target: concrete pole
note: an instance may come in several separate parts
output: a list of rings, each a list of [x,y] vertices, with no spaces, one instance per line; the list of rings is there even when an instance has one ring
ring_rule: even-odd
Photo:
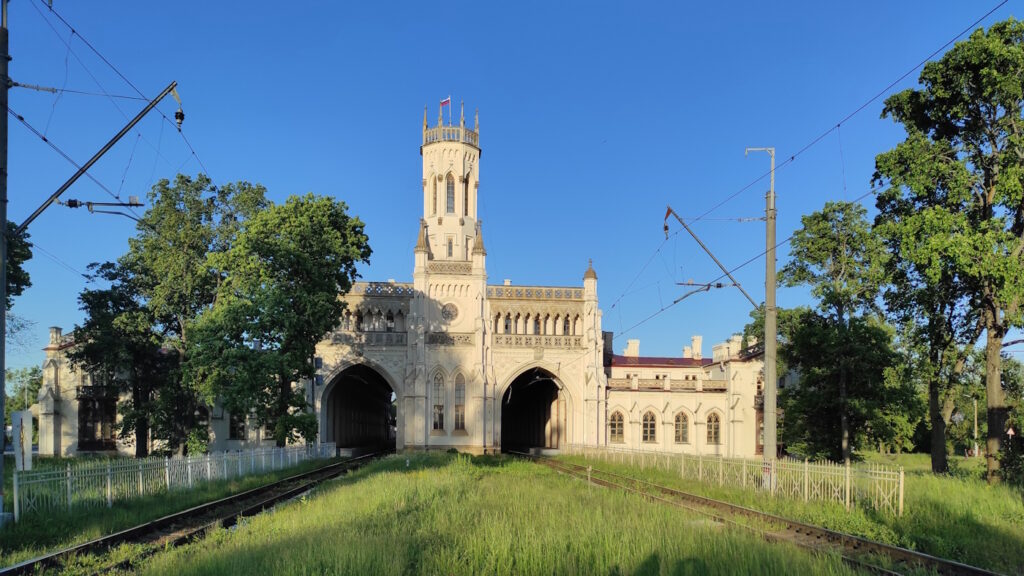
[[[978,430],[977,407],[977,400],[976,397],[973,401],[974,414],[973,449],[973,457],[979,457],[978,441]]]
[[[766,197],[766,279],[764,357],[764,401],[763,405],[764,439],[763,456],[773,460],[777,454],[777,380],[776,367],[777,345],[776,271],[776,256],[775,251],[776,235],[775,168],[775,150],[772,146],[763,148],[747,148],[745,152],[756,151],[767,151],[771,157],[770,189]]]
[[[7,207],[8,202],[7,187],[8,161],[8,116],[7,112],[10,81],[8,74],[9,55],[8,51],[7,0],[0,0],[0,117],[0,190],[0,223],[3,227],[0,237],[0,304],[3,308],[0,318],[0,380],[3,384],[0,396],[0,414],[4,413],[6,394],[6,359],[5,355],[6,337],[6,303],[7,293],[6,289],[7,247],[8,242]],[[4,460],[2,456],[5,448],[6,434],[6,419],[0,433],[0,479],[4,478]],[[4,493],[3,482],[0,480],[0,527],[4,524],[6,517],[3,509]]]

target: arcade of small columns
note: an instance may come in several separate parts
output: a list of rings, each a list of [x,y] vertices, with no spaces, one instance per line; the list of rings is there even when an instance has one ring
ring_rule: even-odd
[[[356,306],[349,304],[349,308],[342,315],[340,324],[337,329],[343,331],[366,332],[406,332],[406,312],[400,307],[393,309],[389,307],[382,308],[368,303]]]
[[[557,308],[541,311],[526,311],[502,309],[495,311],[492,304],[493,328],[493,334],[538,335],[571,336],[581,336],[583,332],[583,320],[580,312]]]

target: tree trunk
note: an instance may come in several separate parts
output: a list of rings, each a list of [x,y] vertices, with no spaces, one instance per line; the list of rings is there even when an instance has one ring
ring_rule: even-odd
[[[1001,358],[1002,343],[1005,331],[1000,327],[993,327],[991,322],[987,330],[986,351],[986,377],[987,419],[988,427],[986,447],[987,479],[989,484],[999,483],[999,456],[1001,437],[1005,429],[1007,410],[1004,393],[1001,383]]]
[[[144,404],[148,404],[148,399],[143,386],[136,383],[132,388],[132,396],[133,408],[136,413],[135,424],[135,439],[136,443],[135,456],[138,458],[143,458],[149,455],[148,449],[149,431],[149,421],[148,417],[137,417]]]
[[[940,385],[937,377],[932,377],[929,382],[928,393],[929,416],[931,427],[931,462],[932,472],[936,474],[946,473],[948,469],[948,464],[946,448],[946,422],[940,402]]]

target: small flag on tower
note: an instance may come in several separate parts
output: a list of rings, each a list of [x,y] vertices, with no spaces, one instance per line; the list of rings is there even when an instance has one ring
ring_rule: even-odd
[[[443,107],[451,104],[451,98],[450,96],[440,102],[440,106]]]

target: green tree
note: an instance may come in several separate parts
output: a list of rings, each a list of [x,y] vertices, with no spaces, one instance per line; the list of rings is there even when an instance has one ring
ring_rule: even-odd
[[[193,178],[179,174],[173,183],[161,179],[148,194],[150,206],[137,226],[137,235],[129,241],[129,252],[118,261],[132,277],[137,290],[159,331],[167,337],[165,345],[176,349],[179,360],[184,363],[189,347],[190,331],[197,316],[214,305],[219,288],[227,273],[215,264],[220,261],[214,256],[227,251],[244,222],[268,205],[264,187],[243,182],[217,187],[204,174]],[[162,395],[174,399],[178,415],[168,418],[182,433],[169,438],[172,447],[203,447],[208,437],[203,416],[208,410],[198,395],[197,383],[183,378],[176,383],[177,389],[166,389]]]
[[[906,90],[887,98],[883,114],[905,127],[907,138],[894,149],[876,157],[876,181],[888,186],[879,199],[879,208],[887,218],[912,227],[909,211],[927,212],[920,220],[922,239],[909,245],[910,258],[914,263],[929,262],[929,287],[952,284],[957,292],[959,283],[985,335],[988,437],[986,445],[989,482],[998,481],[1000,438],[1006,424],[1007,408],[1000,375],[1003,338],[1012,327],[1021,325],[1024,290],[1024,144],[1024,23],[1011,19],[994,25],[987,31],[979,29],[937,61],[926,64],[920,76],[921,88]],[[956,313],[953,306],[925,305],[921,308],[935,315]],[[943,362],[942,367],[955,366],[958,362]],[[949,354],[948,348],[935,353]]]
[[[892,348],[892,330],[874,317],[854,317],[841,324],[827,315],[808,310],[794,331],[789,342],[780,348],[780,354],[799,374],[799,382],[780,391],[780,404],[786,417],[781,436],[789,449],[809,457],[850,458],[850,448],[877,444],[897,448],[904,447],[913,430],[912,424],[902,421],[907,411],[906,401],[914,395],[901,380],[893,380],[888,373],[897,363],[897,356]]]
[[[313,358],[316,344],[338,325],[345,305],[338,295],[347,293],[357,276],[356,264],[368,262],[370,251],[361,220],[348,216],[344,203],[308,194],[258,213],[245,223],[232,248],[217,257],[215,266],[228,271],[218,293],[216,305],[199,317],[187,367],[191,377],[202,383],[208,399],[221,398],[229,412],[254,413],[259,423],[270,429],[279,446],[300,436],[311,440],[316,434],[316,416],[307,412],[308,403],[303,391],[294,384],[314,376]]]
[[[810,340],[795,340],[790,357],[798,362],[795,366],[807,378],[811,378],[802,363],[811,359],[800,346],[820,347],[826,341],[831,342],[837,361],[835,374],[839,421],[841,453],[844,461],[850,458],[851,408],[849,403],[851,391],[855,402],[860,402],[859,390],[851,390],[850,382],[853,372],[867,370],[856,354],[854,336],[870,336],[865,332],[851,332],[851,319],[860,314],[877,311],[876,300],[885,278],[884,270],[885,252],[882,243],[870,230],[863,205],[847,202],[828,202],[822,210],[802,218],[802,227],[795,233],[791,242],[791,259],[781,271],[780,278],[786,286],[808,285],[817,301],[821,319],[833,327],[831,331],[822,327],[821,340],[818,344]],[[788,414],[787,427],[791,425],[797,413]]]
[[[176,403],[160,390],[174,381],[177,353],[162,348],[163,335],[156,330],[152,313],[145,307],[131,273],[124,267],[111,263],[89,265],[93,278],[107,284],[106,288],[84,289],[79,297],[80,309],[86,314],[82,325],[76,325],[74,333],[76,345],[68,352],[68,359],[75,368],[89,373],[95,384],[112,387],[126,399],[119,403],[121,438],[135,438],[136,457],[148,456],[148,438],[162,439],[171,444],[181,443],[184,435],[173,413]]]
[[[4,418],[7,426],[11,424],[11,413],[28,409],[37,402],[38,394],[42,384],[43,375],[40,367],[33,366],[19,369],[6,369],[6,386],[9,391],[6,398]]]

